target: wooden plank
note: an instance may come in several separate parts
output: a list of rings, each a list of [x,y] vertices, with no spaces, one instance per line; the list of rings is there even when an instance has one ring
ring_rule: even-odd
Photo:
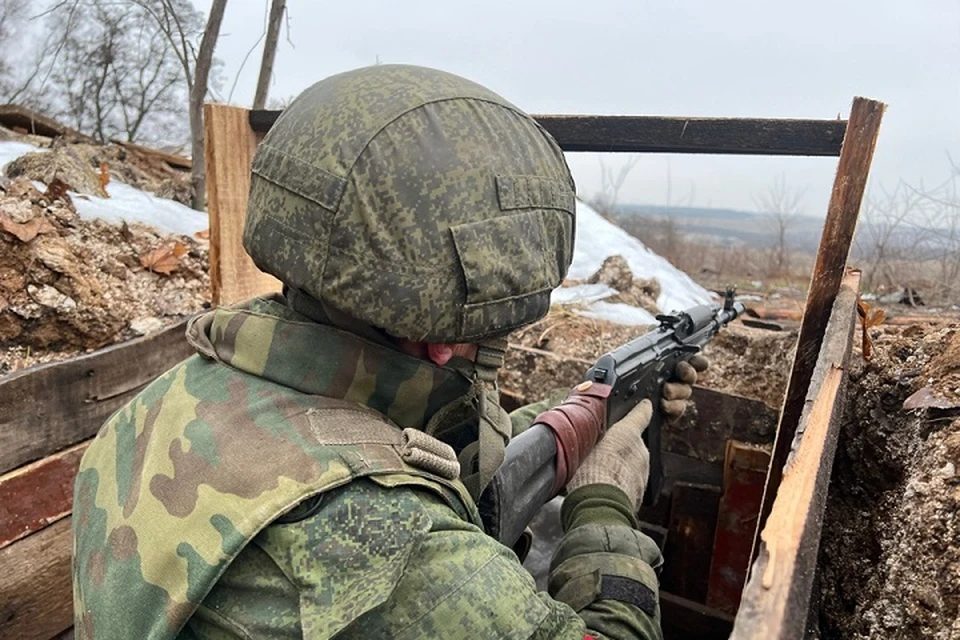
[[[759,535],[770,512],[797,429],[830,314],[839,290],[856,225],[885,106],[880,102],[858,97],[853,102],[850,119],[839,162],[826,220],[809,288],[796,351],[783,405],[757,529]],[[752,557],[757,558],[757,538],[755,534]]]
[[[677,482],[672,489],[671,513],[664,554],[664,565],[661,577],[661,588],[674,594],[701,603],[705,602],[707,591],[707,582],[721,490],[718,486]]]
[[[534,115],[538,122],[551,133],[564,151],[684,153],[817,156],[838,156],[847,123],[840,120],[721,118],[634,116],[558,115]],[[250,126],[257,132],[267,132],[281,112],[277,111],[251,111]]]
[[[31,134],[52,138],[68,135],[81,141],[95,143],[94,139],[60,123],[51,118],[22,105],[12,104],[2,104],[0,108],[0,125],[12,129],[16,127],[22,128]]]
[[[117,139],[111,139],[111,143],[113,143],[138,153],[164,162],[171,167],[176,169],[189,170],[193,167],[191,159],[181,156],[150,148],[130,142]]]
[[[213,304],[228,305],[262,294],[281,290],[280,281],[258,270],[242,246],[242,238],[251,179],[251,167],[258,140],[248,121],[248,109],[208,103],[204,105],[205,153],[210,224],[210,272]]]
[[[708,582],[706,604],[730,614],[736,614],[751,560],[752,540],[760,507],[771,450],[762,446],[730,440],[727,445],[724,473],[724,488],[720,503]]]
[[[664,591],[660,591],[661,625],[665,640],[689,640],[693,638],[700,640],[727,640],[733,626],[733,616],[696,602],[675,595]]]
[[[61,452],[15,470],[0,477],[0,549],[43,528],[56,521],[69,515],[72,509],[73,484],[81,458],[90,442],[85,442]]]
[[[69,360],[36,366],[0,378],[0,474],[6,472],[92,437],[107,418],[156,377],[193,353],[184,336],[186,320],[164,330]]]
[[[693,393],[693,406],[680,420],[664,423],[661,428],[661,450],[700,459],[704,461],[722,463],[725,458],[727,441],[731,439],[758,444],[768,444],[773,442],[776,430],[778,412],[760,401],[695,385]]]
[[[0,551],[0,637],[22,640],[46,640],[66,630],[73,624],[71,574],[72,537],[70,519],[66,518]]]
[[[831,472],[843,411],[842,393],[846,377],[846,367],[853,342],[856,323],[856,302],[860,278],[859,272],[851,272],[846,276],[833,308],[797,431],[770,515],[760,537],[759,554],[751,569],[731,638],[738,640],[761,638],[773,640],[799,639],[805,637],[806,623]]]

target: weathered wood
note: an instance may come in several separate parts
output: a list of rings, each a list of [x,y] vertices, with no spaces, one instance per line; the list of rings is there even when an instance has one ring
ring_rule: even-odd
[[[726,613],[665,591],[660,591],[661,624],[665,640],[728,640],[733,624],[733,617]]]
[[[66,518],[0,551],[0,638],[24,640],[47,640],[68,629],[73,624],[71,580],[71,552],[72,548],[70,519]]]
[[[257,269],[241,244],[251,179],[250,172],[258,140],[257,133],[250,128],[247,109],[216,104],[204,104],[204,126],[208,200],[210,223],[210,271],[212,298],[214,305],[226,305],[242,301],[261,294],[280,290],[281,282]]]
[[[728,441],[724,469],[724,489],[720,502],[705,604],[731,614],[736,614],[750,564],[753,535],[760,507],[770,455],[770,448],[732,440]]]
[[[701,603],[706,600],[707,582],[721,490],[718,486],[677,482],[672,488],[671,512],[664,554],[664,565],[661,577],[661,587],[671,593]]]
[[[188,170],[192,168],[192,160],[182,156],[169,153],[118,139],[111,139],[111,143],[121,146],[127,149],[151,158],[162,161],[174,169]]]
[[[13,542],[29,535],[70,514],[72,509],[73,483],[82,456],[88,445],[87,441],[61,452],[15,470],[0,477],[0,550]]]
[[[847,123],[841,120],[658,117],[652,116],[538,115],[534,115],[540,124],[551,133],[564,151],[634,152],[819,156],[838,156]],[[254,131],[267,132],[279,116],[280,111],[250,111],[249,122]]]
[[[791,448],[820,351],[825,329],[840,286],[854,233],[885,106],[882,102],[856,97],[853,102],[849,124],[840,157],[824,229],[812,275],[791,373],[783,403],[757,530],[758,534],[765,524],[781,481],[784,466]],[[752,557],[757,557],[757,539],[755,535]]]
[[[692,398],[692,406],[681,419],[671,423],[664,423],[661,429],[661,448],[666,451],[700,459],[704,461],[722,463],[725,458],[727,443],[730,439],[759,444],[773,443],[777,422],[777,412],[760,401],[695,385]]]
[[[52,138],[67,135],[82,141],[94,143],[94,139],[60,123],[51,118],[22,105],[12,104],[2,104],[0,108],[0,125],[12,129],[18,127],[33,135],[37,135]]]
[[[776,640],[804,638],[811,591],[815,572],[824,510],[843,409],[842,394],[846,377],[846,368],[853,342],[856,323],[856,301],[860,278],[859,272],[851,272],[845,278],[832,310],[797,431],[769,517],[760,535],[759,555],[753,564],[736,619],[732,638],[738,640],[761,638]]]
[[[184,337],[186,320],[157,333],[142,337],[69,360],[37,366],[0,378],[0,473],[5,473],[93,436],[107,418],[156,377],[193,352]]]

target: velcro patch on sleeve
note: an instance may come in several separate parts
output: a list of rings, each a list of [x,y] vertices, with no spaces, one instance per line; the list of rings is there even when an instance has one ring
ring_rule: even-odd
[[[656,594],[646,585],[638,581],[626,577],[605,575],[601,580],[599,593],[595,600],[614,600],[635,606],[651,617],[655,615],[657,600]]]

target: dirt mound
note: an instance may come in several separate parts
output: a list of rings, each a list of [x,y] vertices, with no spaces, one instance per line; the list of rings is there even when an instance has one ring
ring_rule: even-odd
[[[57,179],[69,186],[70,190],[84,194],[104,198],[108,197],[100,178],[90,165],[70,146],[60,146],[49,151],[28,153],[10,162],[3,170],[8,178],[22,177],[49,185]]]
[[[913,638],[960,639],[960,485],[960,422],[956,408],[930,407],[910,411],[903,408],[905,400],[927,385],[940,399],[955,391],[960,326],[916,326],[884,327],[875,332],[873,360],[852,359],[846,409],[833,472],[820,552],[819,631],[823,638]]]
[[[45,193],[38,192],[26,178],[13,179],[5,191],[0,190],[0,373],[50,359],[56,354],[67,356],[108,345],[173,322],[204,307],[209,298],[206,243],[184,236],[163,236],[145,225],[117,226],[97,220],[81,220],[59,182],[52,183]]]
[[[615,255],[605,259],[599,270],[585,282],[589,284],[605,284],[619,292],[612,297],[606,298],[606,302],[618,302],[641,308],[656,316],[660,312],[657,306],[657,299],[661,292],[660,284],[655,278],[645,279],[634,276],[625,258],[620,255]]]

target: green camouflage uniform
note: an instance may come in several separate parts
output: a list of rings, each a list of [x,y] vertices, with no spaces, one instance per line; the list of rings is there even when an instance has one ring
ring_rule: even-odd
[[[661,558],[653,542],[639,533],[626,495],[614,486],[590,485],[568,495],[562,515],[567,533],[554,560],[549,595],[536,593],[533,581],[510,551],[483,532],[474,499],[501,459],[512,423],[496,402],[494,338],[542,316],[572,257],[573,183],[558,147],[535,121],[484,88],[454,76],[417,68],[384,66],[336,76],[310,88],[287,109],[257,151],[244,243],[259,267],[283,279],[291,298],[254,300],[243,308],[213,310],[191,323],[187,337],[199,352],[155,381],[105,424],[82,459],[74,499],[74,603],[78,638],[433,638],[512,638],[659,638],[656,574]],[[403,339],[479,343],[476,364],[457,357],[444,367],[398,352],[379,330]]]

